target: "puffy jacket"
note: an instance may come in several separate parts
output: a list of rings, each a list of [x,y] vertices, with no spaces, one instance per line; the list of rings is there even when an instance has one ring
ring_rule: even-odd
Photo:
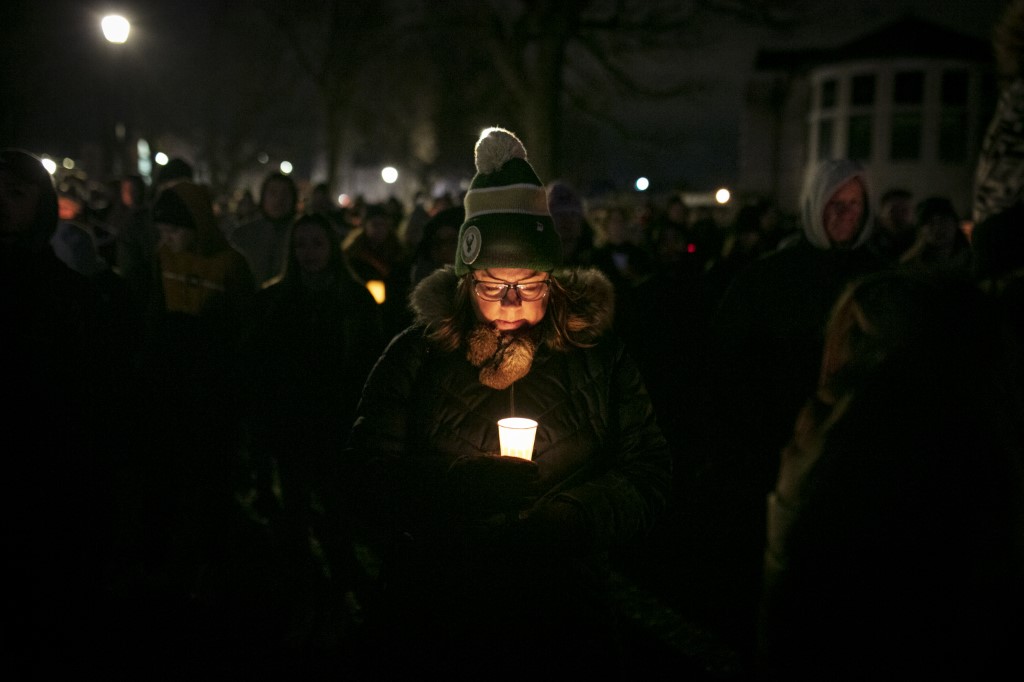
[[[361,539],[375,543],[384,558],[385,603],[397,609],[386,616],[400,631],[381,638],[386,641],[427,643],[431,655],[443,650],[449,672],[454,661],[476,675],[499,661],[535,670],[548,665],[601,667],[609,654],[607,588],[609,549],[650,529],[667,502],[671,475],[670,453],[637,368],[609,329],[613,299],[610,282],[596,270],[561,276],[578,311],[591,321],[594,344],[562,351],[541,340],[528,373],[501,391],[481,383],[481,370],[467,359],[467,347],[446,353],[425,334],[428,325],[450,314],[458,278],[450,267],[421,280],[411,298],[418,322],[392,340],[367,380],[345,458],[346,488]],[[484,500],[471,488],[453,496],[452,473],[467,459],[480,461],[499,452],[497,420],[512,414],[539,421],[533,457],[539,473],[522,499],[505,500],[500,482]],[[506,641],[492,636],[498,629],[518,633]]]
[[[573,504],[584,513],[591,534],[587,544],[600,549],[648,530],[666,503],[671,477],[671,457],[639,372],[617,338],[609,334],[613,302],[608,280],[594,270],[574,278],[575,295],[594,307],[589,316],[598,340],[592,347],[557,352],[543,342],[536,351],[530,373],[502,391],[483,385],[463,349],[446,353],[432,346],[425,333],[426,325],[444,315],[458,276],[448,268],[423,279],[412,298],[418,322],[395,338],[378,361],[365,387],[346,459],[358,481],[363,515],[377,521],[387,518],[391,533],[432,533],[453,519],[465,520],[473,516],[473,510],[453,508],[440,498],[449,466],[461,456],[495,454],[499,451],[497,420],[512,415],[533,418],[539,422],[533,457],[540,471],[536,497],[557,498]]]

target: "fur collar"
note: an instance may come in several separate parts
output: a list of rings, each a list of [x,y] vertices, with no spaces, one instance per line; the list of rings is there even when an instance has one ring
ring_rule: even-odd
[[[504,388],[529,372],[535,350],[542,344],[557,349],[566,347],[564,340],[560,340],[547,315],[542,323],[525,334],[503,335],[486,325],[478,324],[457,331],[457,342],[473,365],[481,368],[480,381],[494,388]],[[596,268],[555,271],[553,275],[568,292],[569,314],[566,326],[575,345],[588,345],[611,329],[614,315],[614,289],[608,278]],[[416,323],[432,330],[451,322],[458,278],[452,267],[448,266],[424,278],[410,293],[410,307],[414,314]]]

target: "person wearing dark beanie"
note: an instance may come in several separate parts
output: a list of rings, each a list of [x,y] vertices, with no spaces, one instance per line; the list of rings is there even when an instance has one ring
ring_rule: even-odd
[[[529,162],[524,144],[508,129],[488,128],[475,145],[476,174],[466,195],[453,264],[434,270],[415,285],[410,296],[414,323],[394,338],[369,375],[342,460],[344,500],[360,541],[383,559],[381,596],[366,619],[379,629],[368,638],[384,649],[370,651],[370,659],[392,667],[380,672],[384,677],[413,673],[474,680],[500,670],[504,676],[561,677],[618,676],[622,671],[614,616],[609,603],[610,552],[649,530],[666,506],[671,480],[672,458],[637,366],[611,328],[614,298],[611,282],[597,270],[562,267],[561,243],[550,216],[545,188]],[[510,415],[537,421],[532,455],[502,456],[497,421]]]

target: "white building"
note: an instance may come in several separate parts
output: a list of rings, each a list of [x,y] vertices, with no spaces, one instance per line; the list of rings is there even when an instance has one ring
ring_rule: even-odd
[[[863,161],[873,181],[876,198],[888,189],[898,187],[910,190],[917,201],[930,196],[946,196],[963,216],[969,216],[973,175],[980,143],[993,108],[995,94],[990,43],[923,20],[907,17],[844,45],[826,49],[759,51],[753,76],[747,88],[745,112],[741,121],[738,188],[742,194],[775,197],[784,211],[796,212],[804,174],[819,159],[845,157]]]

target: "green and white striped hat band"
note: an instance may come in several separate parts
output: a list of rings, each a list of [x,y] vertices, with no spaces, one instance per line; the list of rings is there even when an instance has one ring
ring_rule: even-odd
[[[541,216],[549,216],[546,193],[543,187],[527,184],[511,185],[470,189],[465,196],[464,203],[467,221],[479,216],[497,213],[517,213]]]

